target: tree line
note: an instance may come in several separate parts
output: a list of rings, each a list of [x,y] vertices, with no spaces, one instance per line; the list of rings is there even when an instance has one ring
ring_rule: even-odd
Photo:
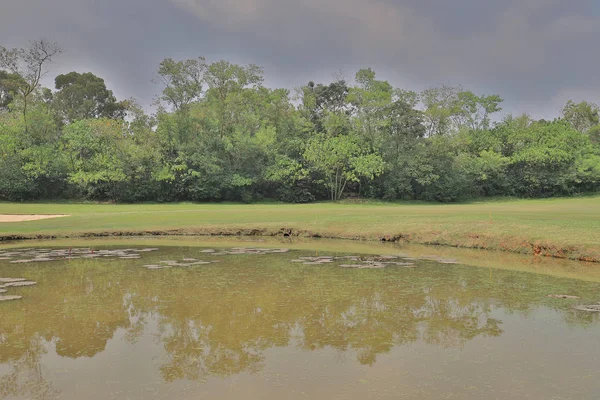
[[[479,95],[460,87],[434,87],[418,93],[394,87],[370,69],[359,69],[352,83],[340,78],[328,83],[309,82],[293,91],[263,86],[263,70],[255,65],[237,65],[226,61],[208,62],[204,57],[180,61],[167,58],[158,65],[155,82],[162,90],[155,100],[156,112],[148,114],[135,99],[117,100],[102,78],[86,71],[57,75],[54,89],[41,86],[49,64],[61,55],[59,45],[40,39],[23,48],[0,50],[0,199],[12,201],[66,199],[130,202],[153,201],[258,201],[266,199],[297,202],[354,197],[390,200],[409,199],[448,202],[483,196],[545,197],[589,193],[600,189],[600,108],[591,102],[568,102],[555,120],[536,120],[526,115],[498,117],[503,101],[498,95]]]

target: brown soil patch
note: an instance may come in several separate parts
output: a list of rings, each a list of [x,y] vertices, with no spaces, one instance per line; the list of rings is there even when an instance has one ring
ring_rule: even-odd
[[[63,217],[67,217],[69,215],[44,215],[28,214],[30,215],[24,214],[0,214],[0,223],[7,222],[21,222],[38,220]]]

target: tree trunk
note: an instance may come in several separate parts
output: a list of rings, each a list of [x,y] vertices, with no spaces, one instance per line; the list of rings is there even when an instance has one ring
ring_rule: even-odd
[[[27,111],[28,105],[27,96],[24,96],[24,103],[23,114],[25,130],[25,134],[29,133],[28,132],[28,126],[27,115]]]

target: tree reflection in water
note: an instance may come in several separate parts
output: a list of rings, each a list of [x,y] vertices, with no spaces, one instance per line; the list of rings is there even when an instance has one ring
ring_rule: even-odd
[[[421,262],[415,269],[353,270],[339,268],[334,265],[306,266],[289,263],[299,253],[262,256],[230,256],[220,263],[192,268],[177,268],[155,271],[144,269],[141,265],[175,257],[198,257],[198,249],[167,249],[139,260],[102,261],[98,260],[73,260],[63,263],[21,266],[1,265],[2,275],[24,276],[39,283],[35,288],[20,289],[25,298],[19,302],[0,304],[0,365],[8,372],[0,376],[0,397],[21,396],[32,398],[51,398],[55,390],[44,378],[42,356],[49,351],[66,358],[94,357],[102,352],[117,330],[123,329],[130,344],[146,333],[149,320],[157,323],[154,340],[167,354],[159,370],[166,383],[183,379],[203,380],[210,376],[229,376],[243,372],[256,373],[265,367],[265,350],[293,346],[310,352],[331,347],[341,352],[354,351],[360,365],[375,365],[378,356],[398,346],[414,343],[445,347],[459,347],[477,337],[496,337],[502,335],[502,321],[493,315],[496,309],[526,315],[541,306],[553,308],[562,313],[566,324],[580,326],[597,322],[597,316],[571,312],[570,303],[548,298],[547,293],[573,293],[592,299],[600,285],[521,272],[495,271],[492,277],[486,269]]]

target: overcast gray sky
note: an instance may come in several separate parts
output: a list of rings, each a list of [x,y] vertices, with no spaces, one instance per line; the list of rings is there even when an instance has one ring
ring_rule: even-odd
[[[147,105],[161,89],[151,82],[159,62],[166,57],[185,58],[204,56],[210,61],[224,59],[239,63],[254,63],[264,67],[267,85],[292,88],[311,80],[328,82],[339,69],[350,79],[360,67],[369,67],[396,86],[416,90],[439,84],[461,85],[478,93],[499,94],[505,99],[505,110],[527,112],[536,117],[555,117],[568,98],[600,102],[600,0],[254,0],[0,0],[0,45],[7,47],[27,46],[28,41],[42,37],[59,42],[65,51],[52,67],[49,77],[72,70],[93,72],[102,77],[119,98],[136,97]]]

